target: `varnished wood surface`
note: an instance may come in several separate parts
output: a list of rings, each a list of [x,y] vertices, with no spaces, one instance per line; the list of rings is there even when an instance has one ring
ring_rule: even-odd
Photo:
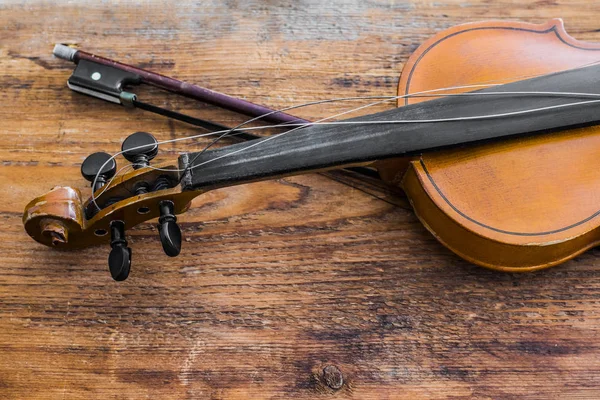
[[[398,198],[339,174],[336,181],[321,175],[309,175],[215,191],[200,197],[180,220],[186,239],[181,256],[172,260],[163,255],[154,225],[150,222],[128,233],[134,256],[132,276],[121,284],[111,281],[106,267],[107,247],[60,253],[36,244],[23,231],[21,215],[25,203],[56,185],[70,185],[90,193],[79,173],[80,161],[94,151],[116,152],[129,132],[148,130],[160,138],[181,137],[196,130],[139,111],[130,111],[70,92],[65,85],[73,66],[50,56],[54,42],[76,43],[86,50],[151,69],[273,107],[282,107],[314,99],[342,96],[394,94],[404,62],[417,46],[437,31],[459,23],[489,19],[518,19],[539,23],[556,16],[564,18],[567,31],[580,40],[600,41],[597,22],[600,6],[594,2],[361,2],[188,2],[143,4],[8,2],[0,5],[0,80],[3,89],[0,152],[0,239],[2,243],[0,283],[0,395],[4,398],[86,399],[91,398],[346,398],[369,399],[435,398],[600,398],[599,324],[600,254],[595,249],[557,268],[523,276],[490,272],[462,261],[436,242]],[[172,107],[230,124],[242,118],[213,108],[167,97]],[[312,120],[343,110],[339,104],[300,110],[297,114]],[[181,143],[166,147],[157,159],[165,160],[191,148]],[[142,98],[157,104],[167,100],[152,89]]]
[[[595,170],[589,168],[589,160],[598,158],[596,142],[600,137],[598,126],[516,138],[499,143],[491,143],[424,154],[412,163],[408,173],[397,175],[420,220],[445,245],[463,258],[476,264],[507,272],[521,272],[543,269],[565,262],[599,243],[597,214],[600,176],[594,176]],[[578,41],[565,31],[562,19],[553,19],[542,24],[508,21],[485,21],[458,25],[438,33],[418,48],[406,63],[399,86],[399,93],[428,91],[432,89],[460,87],[463,91],[485,82],[510,82],[541,74],[553,74],[532,80],[512,83],[508,87],[561,76],[565,73],[581,73],[600,59],[600,44]],[[545,99],[535,98],[530,106],[519,106],[525,99],[517,97],[505,100],[508,106],[529,110],[542,107]],[[513,117],[496,125],[506,135],[518,118]],[[547,90],[556,91],[569,80],[563,78],[546,85]],[[538,120],[545,124],[558,114],[553,110]],[[486,114],[474,111],[486,101],[480,99],[468,109],[474,114]],[[485,132],[485,122],[479,121],[473,132]],[[439,71],[440,59],[445,64],[446,74]],[[439,124],[439,132],[446,140],[447,132]],[[577,90],[590,90],[589,81]],[[495,44],[495,55],[491,56],[490,42]],[[501,113],[501,106],[493,106],[494,112]],[[496,86],[486,91],[506,90]],[[533,123],[526,123],[529,129],[536,130]],[[566,118],[558,116],[557,121],[566,122]],[[408,99],[400,99],[399,104],[404,105]],[[462,135],[469,129],[464,124]],[[574,82],[582,82],[579,76]]]

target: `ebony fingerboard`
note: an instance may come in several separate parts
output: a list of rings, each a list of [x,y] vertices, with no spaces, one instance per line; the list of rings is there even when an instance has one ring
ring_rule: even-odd
[[[505,94],[501,95],[464,96],[445,97],[348,120],[357,122],[410,120],[415,121],[455,118],[468,118],[460,121],[435,122],[387,123],[374,125],[358,124],[354,125],[312,126],[281,135],[273,139],[260,139],[205,152],[184,154],[180,158],[180,168],[199,166],[187,170],[182,182],[184,191],[224,186],[381,159],[411,155],[448,147],[509,138],[518,135],[545,133],[581,126],[596,125],[600,120],[600,100],[583,96],[566,95],[560,96],[544,94],[530,95]],[[595,94],[600,93],[600,67],[596,65],[485,89],[474,93],[513,92],[559,92]],[[577,105],[529,113],[483,119],[467,119],[476,116],[511,113],[569,104],[582,102]]]

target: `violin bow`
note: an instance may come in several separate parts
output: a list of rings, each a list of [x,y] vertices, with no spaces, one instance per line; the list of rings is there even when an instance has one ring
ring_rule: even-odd
[[[160,74],[93,54],[62,44],[56,44],[52,53],[57,57],[75,63],[76,67],[67,83],[68,87],[74,91],[127,107],[137,108],[180,121],[212,131],[230,131],[226,136],[244,140],[250,140],[263,137],[243,130],[233,129],[224,125],[198,118],[143,102],[139,100],[136,94],[125,90],[126,86],[145,84],[153,86],[169,92],[219,107],[277,125],[276,128],[285,128],[285,124],[309,124],[310,121],[279,111],[241,99]],[[347,167],[346,170],[370,180],[380,180],[378,172],[366,167]]]
[[[61,44],[56,44],[53,53],[56,57],[76,63],[76,67],[68,82],[68,87],[72,90],[108,101],[126,106],[141,108],[151,112],[157,112],[156,109],[147,109],[146,103],[139,102],[135,94],[124,90],[125,85],[132,85],[147,84],[176,94],[207,103],[252,117],[264,116],[262,120],[276,124],[297,123],[309,123],[306,120],[260,105],[166,76],[99,56]],[[175,115],[171,118],[179,119]]]

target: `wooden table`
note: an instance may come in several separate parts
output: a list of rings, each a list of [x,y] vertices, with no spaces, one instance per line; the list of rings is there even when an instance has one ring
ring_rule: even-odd
[[[343,96],[394,94],[403,64],[420,43],[438,31],[459,23],[489,19],[518,19],[537,23],[563,16],[568,31],[581,40],[598,41],[600,3],[592,1],[540,1],[401,2],[350,0],[331,2],[311,1],[188,2],[133,4],[87,1],[76,4],[41,2],[0,4],[0,81],[2,85],[0,159],[0,242],[0,397],[15,399],[195,398],[199,399],[334,398],[379,399],[446,398],[600,398],[600,253],[597,249],[549,271],[520,275],[495,273],[465,263],[440,245],[420,224],[401,197],[342,173],[295,177],[214,191],[198,199],[180,221],[186,239],[181,256],[172,260],[163,255],[154,221],[128,231],[133,254],[133,271],[127,282],[112,282],[106,266],[106,246],[64,253],[35,244],[23,231],[21,220],[24,205],[57,184],[77,187],[89,194],[87,183],[79,175],[80,164],[88,154],[98,151],[117,152],[126,135],[139,130],[152,132],[160,139],[183,137],[200,130],[140,111],[129,110],[71,92],[65,85],[73,66],[50,55],[55,42],[76,44],[83,49],[276,108],[313,100]],[[147,101],[230,125],[244,120],[238,115],[150,90],[140,94]],[[341,111],[345,105],[331,104],[298,110],[297,115],[313,120]],[[158,158],[163,161],[207,143],[203,141],[164,146]],[[380,104],[373,112],[392,107]]]

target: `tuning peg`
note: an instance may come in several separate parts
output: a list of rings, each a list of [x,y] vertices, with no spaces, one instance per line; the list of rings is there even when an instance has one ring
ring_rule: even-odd
[[[168,200],[164,200],[159,203],[160,216],[158,222],[159,222],[158,227],[161,241],[164,252],[171,257],[175,257],[180,253],[182,242],[182,236],[181,231],[176,221],[178,220],[174,214],[174,203]]]
[[[111,158],[111,155],[103,152],[98,152],[90,155],[85,159],[81,166],[81,173],[84,178],[93,184],[94,180],[96,180],[93,190],[94,192],[106,184],[107,180],[111,179],[115,175],[117,168],[115,160]],[[103,171],[100,171],[101,167]]]
[[[111,222],[110,226],[111,236],[111,240],[110,244],[112,249],[108,258],[109,269],[112,277],[115,281],[124,281],[128,276],[130,271],[131,261],[131,251],[125,238],[125,225],[123,221],[117,220]]]
[[[153,159],[158,154],[158,140],[152,135],[145,132],[136,132],[126,138],[122,145],[123,156],[129,161],[134,164],[134,169],[138,169],[149,165],[149,161]]]

